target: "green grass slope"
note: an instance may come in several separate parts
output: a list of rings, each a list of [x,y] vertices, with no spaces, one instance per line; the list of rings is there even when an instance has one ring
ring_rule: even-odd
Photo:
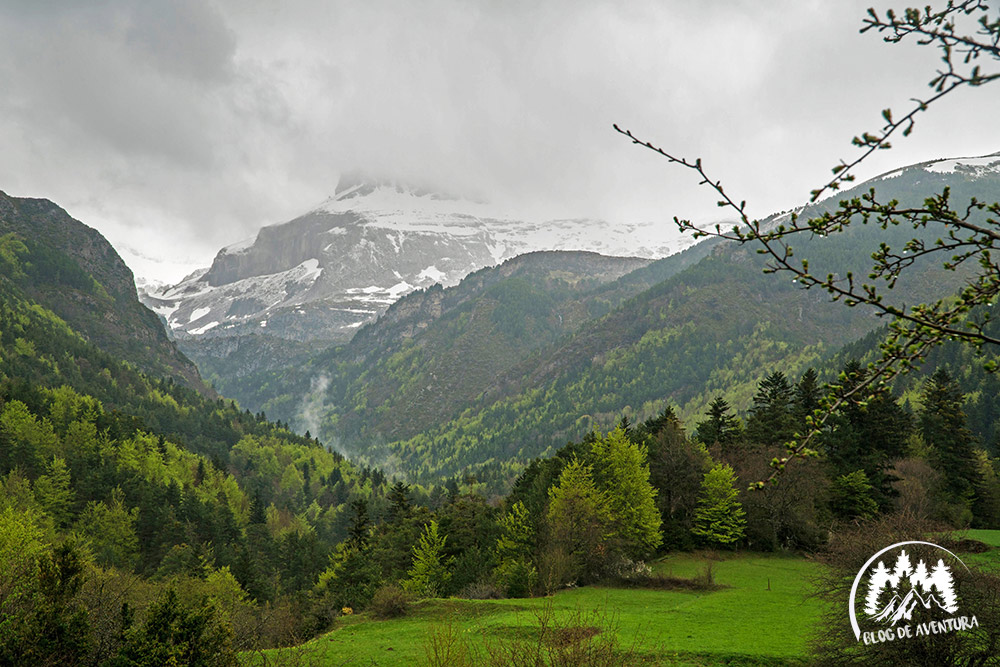
[[[809,597],[810,578],[818,572],[819,564],[802,558],[749,555],[730,555],[713,564],[720,590],[709,592],[663,591],[590,587],[562,591],[549,598],[514,600],[429,600],[418,603],[412,613],[400,619],[378,621],[364,614],[341,617],[335,630],[295,650],[323,664],[398,666],[421,664],[433,635],[451,634],[467,647],[478,665],[488,650],[515,637],[530,640],[537,634],[538,616],[551,609],[553,623],[564,626],[582,623],[615,634],[622,649],[633,649],[636,659],[655,664],[707,665],[724,664],[756,665],[799,664],[807,657],[808,642],[820,613],[819,601]],[[701,555],[675,555],[655,567],[679,576],[693,576],[709,562]]]

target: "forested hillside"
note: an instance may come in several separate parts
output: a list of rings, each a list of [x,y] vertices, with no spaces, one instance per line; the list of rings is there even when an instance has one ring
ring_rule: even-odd
[[[164,337],[159,356],[144,348],[134,364],[111,353],[125,312],[160,325],[127,290],[110,291],[103,286],[122,264],[114,253],[106,264],[98,254],[83,260],[44,239],[83,233],[95,236],[94,247],[107,247],[98,234],[67,218],[47,218],[46,234],[7,233],[0,238],[0,559],[6,575],[0,594],[0,664],[41,664],[41,654],[91,655],[95,664],[139,648],[159,612],[201,619],[206,652],[236,643],[243,648],[294,641],[312,631],[307,595],[325,564],[325,553],[348,534],[351,501],[369,500],[375,517],[381,511],[386,480],[379,471],[356,467],[312,441],[222,399],[211,399],[186,386],[182,377],[146,375],[138,366],[140,362],[172,357],[187,362]],[[65,301],[65,313],[82,318],[88,337],[34,297]],[[222,607],[206,613],[200,597],[211,593]],[[48,202],[28,202],[39,211],[60,210]],[[233,622],[238,632],[213,633]],[[86,305],[86,315],[73,307],[77,298]],[[180,598],[160,597],[169,588]],[[108,323],[104,338],[98,322]],[[106,350],[87,339],[102,340]]]
[[[819,290],[807,291],[763,273],[764,259],[739,245],[714,243],[709,256],[629,300],[606,315],[583,323],[577,330],[500,376],[462,415],[408,439],[396,441],[370,433],[357,439],[368,458],[409,471],[421,480],[473,470],[482,479],[502,487],[518,469],[518,462],[555,448],[596,428],[609,428],[623,412],[638,421],[655,415],[667,405],[675,405],[684,419],[703,414],[714,395],[723,394],[741,411],[748,406],[763,367],[797,375],[880,324],[870,311],[842,307]],[[872,226],[858,226],[832,238],[814,237],[796,248],[811,259],[813,271],[864,274],[869,254],[881,241],[900,246],[914,231],[897,227],[884,231]],[[859,186],[845,197],[877,186],[883,197],[896,196],[905,202],[950,185],[955,197],[996,197],[999,178],[995,173],[936,173],[918,165]],[[893,291],[901,301],[912,303],[930,299],[960,282],[964,274],[919,261]],[[326,432],[351,437],[342,418]],[[350,412],[350,401],[334,404]],[[781,224],[780,214],[770,224]]]
[[[808,291],[763,274],[764,261],[749,248],[712,240],[624,275],[604,274],[595,255],[540,252],[471,275],[458,287],[420,291],[401,299],[379,320],[362,328],[348,345],[316,353],[304,348],[284,357],[259,336],[220,346],[204,340],[187,349],[223,392],[309,432],[345,452],[428,483],[458,474],[472,473],[495,489],[506,488],[526,460],[597,428],[610,428],[623,413],[641,421],[674,404],[684,419],[703,414],[713,397],[723,393],[739,411],[748,407],[762,367],[797,374],[882,324],[869,310],[843,308],[819,290]],[[948,170],[926,163],[893,171],[844,193],[845,198],[876,188],[880,197],[914,202],[947,186],[955,198],[995,199],[1000,188],[997,170],[958,167]],[[814,273],[865,274],[870,253],[883,241],[900,246],[914,232],[897,227],[856,226],[844,234],[809,239],[795,248],[810,259]],[[962,275],[920,260],[893,291],[902,302],[929,300],[962,280]],[[776,226],[787,220],[787,214],[777,214],[765,224]],[[813,207],[811,214],[835,206],[832,200]]]
[[[536,351],[705,254],[694,250],[655,263],[633,258],[610,258],[591,253],[555,252],[531,253],[469,275],[460,285],[445,289],[438,286],[412,293],[396,302],[377,323],[361,328],[350,344],[311,356],[304,350],[287,364],[269,355],[285,349],[264,335],[222,343],[211,339],[180,342],[222,392],[303,429],[317,430],[342,415],[347,421],[335,434],[350,442],[358,439],[349,432],[413,434],[459,414],[470,400],[493,385],[498,375],[517,365]],[[358,406],[356,411],[339,406]]]
[[[112,353],[130,361],[143,371],[158,376],[171,375],[188,386],[201,391],[204,387],[193,364],[179,352],[170,341],[155,315],[138,302],[132,273],[107,241],[97,232],[71,217],[61,208],[48,200],[11,197],[0,191],[0,238],[6,241],[5,261],[9,261],[17,254],[21,257],[16,272],[11,264],[5,266],[5,275],[30,298],[65,320],[77,333],[103,351]],[[15,241],[24,246],[18,253],[11,244]]]

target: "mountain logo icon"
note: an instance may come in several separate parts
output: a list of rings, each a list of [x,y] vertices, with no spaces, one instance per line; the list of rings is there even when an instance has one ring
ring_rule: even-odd
[[[860,615],[864,622],[874,627],[891,628],[899,624],[916,623],[942,619],[954,615],[959,609],[952,568],[956,563],[967,570],[967,566],[952,552],[936,544],[919,540],[894,544],[881,550],[869,559],[856,576],[850,594],[850,620],[856,636],[860,641],[861,631],[857,605],[860,591],[863,595],[863,604]],[[922,554],[914,564],[915,553]]]

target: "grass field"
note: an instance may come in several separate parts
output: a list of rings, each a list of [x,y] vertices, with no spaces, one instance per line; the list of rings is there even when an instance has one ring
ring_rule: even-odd
[[[363,614],[340,617],[334,630],[301,647],[272,653],[276,657],[301,656],[307,664],[402,666],[423,664],[431,635],[450,634],[466,644],[474,654],[483,655],[502,640],[513,636],[530,638],[538,624],[538,616],[549,608],[556,622],[599,627],[616,635],[620,644],[644,663],[691,666],[800,664],[806,660],[810,638],[820,614],[820,602],[810,596],[812,578],[820,573],[821,565],[804,557],[755,554],[721,554],[717,560],[706,554],[675,554],[653,564],[654,572],[686,578],[696,577],[711,561],[718,590],[704,592],[609,588],[597,586],[566,590],[547,598],[479,601],[452,599],[417,602],[405,618],[380,621]],[[981,566],[1000,566],[1000,531],[970,530],[953,535],[978,540],[995,548],[983,554],[961,554],[966,562]]]
[[[819,611],[818,602],[808,597],[810,577],[818,572],[818,565],[803,558],[730,554],[713,563],[716,582],[724,587],[713,592],[663,591],[590,587],[562,591],[548,598],[486,601],[455,600],[429,600],[418,603],[406,617],[382,622],[361,614],[340,618],[334,630],[299,649],[323,665],[413,665],[425,660],[425,648],[432,633],[449,631],[462,638],[475,651],[484,651],[503,636],[529,636],[539,614],[549,605],[558,623],[580,614],[589,626],[597,626],[616,633],[622,646],[657,664],[698,665],[724,665],[795,664],[806,655],[808,638]],[[685,577],[694,576],[705,566],[705,556],[686,554],[674,556],[655,564],[656,571]]]

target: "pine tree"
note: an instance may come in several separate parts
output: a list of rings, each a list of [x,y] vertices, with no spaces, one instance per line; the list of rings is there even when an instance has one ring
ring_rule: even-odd
[[[863,469],[837,477],[832,483],[830,491],[830,509],[836,516],[846,519],[866,519],[876,515],[879,508],[873,497],[874,489]]]
[[[348,531],[349,540],[358,545],[362,545],[367,544],[369,532],[369,521],[366,502],[362,499],[357,499],[351,503],[350,507],[353,513]]]
[[[863,469],[875,491],[875,499],[883,509],[889,506],[895,493],[892,487],[893,478],[888,472],[894,461],[905,454],[906,442],[912,428],[910,415],[897,404],[895,396],[889,390],[881,390],[865,402],[849,402],[842,407],[839,413],[829,420],[831,427],[823,436],[823,443],[829,460],[839,474],[844,475]],[[850,360],[845,365],[839,380],[844,392],[850,391],[865,379],[867,371],[857,360]]]
[[[711,468],[711,458],[704,444],[685,437],[680,422],[674,421],[657,430],[656,436],[648,438],[650,482],[657,490],[657,502],[662,522],[661,528],[665,546],[672,549],[688,549],[694,546],[691,534],[692,521],[705,472]]]
[[[638,434],[640,437],[649,436],[654,437],[662,431],[668,428],[676,428],[683,430],[679,419],[673,406],[668,404],[658,415],[643,422],[638,428]]]
[[[387,494],[387,498],[390,504],[388,519],[390,523],[397,523],[408,517],[411,509],[411,505],[409,496],[410,486],[400,481],[396,481],[392,486]]]
[[[443,554],[447,537],[439,534],[437,522],[432,520],[425,527],[417,543],[413,548],[413,566],[408,572],[409,577],[404,583],[404,587],[408,590],[423,597],[436,597],[443,594],[450,579],[451,575],[448,569],[451,559],[444,559]]]
[[[932,460],[944,477],[945,491],[953,501],[965,504],[971,503],[973,495],[973,481],[976,476],[975,456],[973,435],[966,425],[967,420],[963,407],[965,398],[958,385],[943,368],[939,368],[924,385],[921,409],[919,415],[919,426],[924,442],[932,448]]]
[[[794,410],[793,390],[785,375],[779,371],[774,371],[760,381],[746,424],[746,436],[751,443],[770,447],[783,444],[791,440],[796,432],[796,416]]]
[[[663,539],[660,532],[661,518],[655,504],[656,491],[649,482],[650,475],[646,448],[631,441],[623,429],[618,428],[606,437],[597,439],[592,443],[591,456],[594,463],[594,477],[599,489],[603,491],[608,500],[608,507],[611,513],[614,536],[619,548],[631,558],[642,558],[653,552]]]
[[[795,388],[794,403],[794,411],[800,432],[806,432],[806,418],[812,415],[815,410],[819,407],[822,391],[819,384],[817,372],[811,366],[802,376]]]
[[[745,512],[738,499],[739,493],[735,487],[736,477],[732,467],[722,464],[718,464],[705,474],[698,506],[695,512],[692,533],[706,543],[725,547],[734,546],[743,538],[746,526]]]
[[[722,396],[718,396],[712,402],[707,413],[707,420],[697,423],[695,437],[699,441],[709,446],[717,443],[727,447],[738,443],[742,437],[742,426],[738,418],[730,414],[731,408],[727,401]]]
[[[315,589],[315,594],[326,602],[331,620],[342,607],[350,607],[356,610],[363,609],[373,597],[381,582],[381,571],[366,542],[349,540],[338,545],[330,556],[328,568],[319,575],[318,583]]]

